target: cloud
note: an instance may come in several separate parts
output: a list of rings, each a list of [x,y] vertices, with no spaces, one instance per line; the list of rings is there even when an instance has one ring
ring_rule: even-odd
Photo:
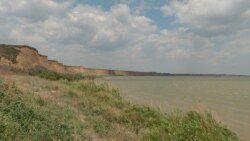
[[[16,3],[17,8],[9,7],[11,10],[8,11],[8,6],[13,5],[14,1],[5,2],[1,2],[0,5],[2,12],[0,16],[3,23],[0,29],[2,32],[0,41],[3,43],[20,44],[26,44],[37,47],[42,53],[47,54],[54,59],[58,59],[64,62],[74,62],[85,55],[94,54],[102,55],[105,51],[105,55],[112,54],[116,57],[115,52],[125,52],[124,50],[134,46],[139,39],[149,35],[157,31],[157,26],[153,24],[153,22],[145,16],[133,15],[129,7],[124,4],[119,4],[115,5],[108,11],[106,11],[97,6],[82,5],[72,6],[72,3],[61,1],[52,1],[48,0],[42,2],[33,0],[33,1],[24,0],[24,1]],[[26,10],[31,11],[37,11],[31,17]],[[73,58],[67,58],[75,61],[68,61],[64,59],[64,56],[70,56]],[[78,64],[84,65],[84,62],[77,61]],[[32,7],[40,7],[35,10]],[[48,9],[53,9],[53,11],[48,11]]]
[[[157,30],[157,26],[153,25],[152,21],[144,16],[136,16],[131,14],[130,9],[127,5],[121,4],[116,5],[111,8],[110,11],[105,11],[97,7],[85,5],[80,5],[69,9],[69,3],[58,3],[54,1],[44,1],[35,5],[35,0],[32,1],[24,1],[16,4],[19,10],[7,10],[8,8],[3,9],[3,13],[0,18],[5,22],[4,26],[7,27],[1,30],[8,30],[9,32],[5,31],[12,40],[16,40],[21,42],[30,39],[34,42],[59,42],[67,44],[85,44],[86,47],[90,49],[107,51],[110,50],[114,50],[120,46],[127,46],[131,44],[133,40],[151,33]],[[1,3],[1,7],[9,7],[5,5],[12,5],[13,0],[5,3]],[[41,8],[34,10],[33,7],[39,7]],[[30,15],[26,13],[34,13],[34,15]],[[28,11],[37,11],[35,12],[25,12]],[[48,9],[53,9],[53,11],[49,11]],[[65,9],[61,12],[62,7]],[[9,17],[5,16],[9,14]],[[25,20],[21,19],[25,17]],[[34,20],[37,22],[32,22]]]
[[[14,17],[20,19],[20,18],[24,20],[39,21],[45,20],[50,16],[58,15],[63,13],[66,9],[72,2],[72,0],[67,1],[45,0],[41,1],[37,0],[28,0],[30,1],[24,0],[17,1],[13,0],[10,0],[6,1],[1,1],[0,4],[1,7],[0,8],[1,14],[4,15],[8,14],[8,16]]]
[[[131,14],[130,9],[127,5],[119,4],[112,7],[109,11],[105,11],[97,7],[93,7],[86,5],[81,5],[74,8],[70,10],[65,18],[57,25],[53,28],[46,31],[51,31],[56,30],[54,33],[56,34],[60,32],[65,31],[65,33],[59,36],[58,40],[67,44],[76,43],[85,45],[87,49],[95,51],[114,51],[118,49],[130,46],[137,39],[152,33],[157,30],[157,26],[153,25],[152,21],[144,16],[136,16]],[[50,23],[57,23],[56,20],[58,19],[50,19]],[[59,26],[63,27],[58,29]]]
[[[211,36],[218,36],[222,35],[233,34],[236,32],[249,28],[250,20],[249,14],[250,6],[250,1],[244,0],[219,0],[221,1],[215,0],[187,0],[181,1],[177,0],[173,0],[169,5],[166,5],[161,8],[162,12],[167,16],[176,16],[176,17],[180,23],[188,25],[191,28],[196,32],[202,35]]]
[[[18,1],[12,0],[7,1],[0,1],[0,42],[14,44],[27,44],[37,48],[41,53],[46,54],[51,58],[69,65],[80,65],[89,67],[133,70],[144,71],[155,71],[177,73],[234,73],[249,74],[250,66],[249,62],[250,58],[249,37],[250,36],[249,21],[250,11],[247,6],[248,2],[240,0],[239,1],[223,0],[219,2],[212,0],[211,1],[195,0],[173,1],[160,8],[167,16],[174,16],[177,21],[175,28],[163,29],[159,28],[155,21],[143,15],[143,12],[137,12],[131,4],[137,2],[133,0],[124,4],[117,2],[107,10],[97,5],[79,4],[72,0],[22,0]],[[235,18],[242,21],[235,20],[231,18]],[[143,4],[148,4],[144,0]],[[151,1],[149,5],[154,4]]]

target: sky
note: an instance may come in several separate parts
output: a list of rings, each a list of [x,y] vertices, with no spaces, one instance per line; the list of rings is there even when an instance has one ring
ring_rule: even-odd
[[[73,65],[96,68],[143,71],[151,71],[173,73],[234,74],[245,74],[250,75],[250,0],[17,0],[0,0],[0,43],[9,44],[24,44],[37,48],[39,52],[67,65]]]

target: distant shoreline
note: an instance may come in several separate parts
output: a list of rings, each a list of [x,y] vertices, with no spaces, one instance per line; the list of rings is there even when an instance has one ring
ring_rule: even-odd
[[[241,76],[245,77],[250,75],[227,74],[206,74],[178,73],[157,72],[149,71],[139,71],[125,70],[105,69],[91,68],[80,66],[74,66],[64,65],[64,64],[57,61],[48,59],[48,57],[39,53],[38,50],[32,47],[25,45],[14,45],[0,44],[0,65],[12,68],[21,69],[35,69],[40,67],[46,68],[46,69],[60,73],[79,73],[91,75],[96,75],[103,76],[101,75],[120,76],[237,76]]]
[[[249,77],[250,75],[242,75],[228,74],[172,74],[169,76],[217,76],[218,77],[229,76],[244,77]]]
[[[234,77],[250,77],[250,75],[244,75],[228,74],[182,74],[166,73],[162,73],[152,72],[156,74],[152,75],[133,75],[136,76],[204,76],[204,77],[208,76],[221,77],[225,77],[229,76]],[[123,75],[114,75],[117,76],[125,76]],[[144,72],[140,72],[142,73],[144,73]],[[149,72],[145,72],[145,73],[147,73]],[[139,72],[137,72],[139,73],[141,73]],[[110,76],[112,76],[111,74]],[[129,74],[128,76],[130,76]]]

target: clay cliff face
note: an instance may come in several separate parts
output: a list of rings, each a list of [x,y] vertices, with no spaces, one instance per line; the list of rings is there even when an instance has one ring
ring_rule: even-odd
[[[40,55],[37,50],[28,46],[24,46],[8,45],[0,45],[0,65],[21,69],[30,69],[34,68],[38,66],[42,66],[50,70],[62,73],[65,71],[64,66],[64,65],[55,61],[48,60],[48,57],[46,56]],[[13,58],[12,60],[9,58]],[[12,57],[7,57],[10,56]]]
[[[48,57],[43,55],[39,54],[37,50],[31,47],[23,45],[8,45],[0,44],[0,67],[10,67],[20,69],[30,69],[38,67],[38,66],[46,68],[49,70],[61,73],[81,73],[91,75],[159,75],[158,73],[150,72],[142,72],[128,71],[112,70],[98,69],[94,69],[77,66],[66,66],[61,63],[58,62],[53,60],[49,60]]]

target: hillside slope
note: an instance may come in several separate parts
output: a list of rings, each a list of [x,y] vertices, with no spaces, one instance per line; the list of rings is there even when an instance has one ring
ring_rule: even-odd
[[[0,44],[0,66],[10,67],[14,68],[23,69],[30,69],[38,67],[44,67],[48,69],[49,70],[61,73],[82,73],[90,75],[164,75],[159,73],[151,72],[143,72],[127,71],[115,70],[95,69],[87,68],[79,66],[66,66],[59,62],[54,60],[49,60],[47,56],[42,55],[34,48],[28,46],[22,45],[10,45]]]
[[[201,114],[192,111],[185,113],[180,112],[163,114],[161,112],[145,106],[134,105],[124,100],[119,96],[119,92],[108,85],[109,84],[98,83],[94,81],[84,80],[75,82],[63,81],[50,81],[36,77],[25,75],[0,75],[0,140],[47,140],[45,141],[59,140],[72,141],[70,140],[110,141],[196,141],[240,141],[236,135],[216,121],[213,118],[210,114]]]

